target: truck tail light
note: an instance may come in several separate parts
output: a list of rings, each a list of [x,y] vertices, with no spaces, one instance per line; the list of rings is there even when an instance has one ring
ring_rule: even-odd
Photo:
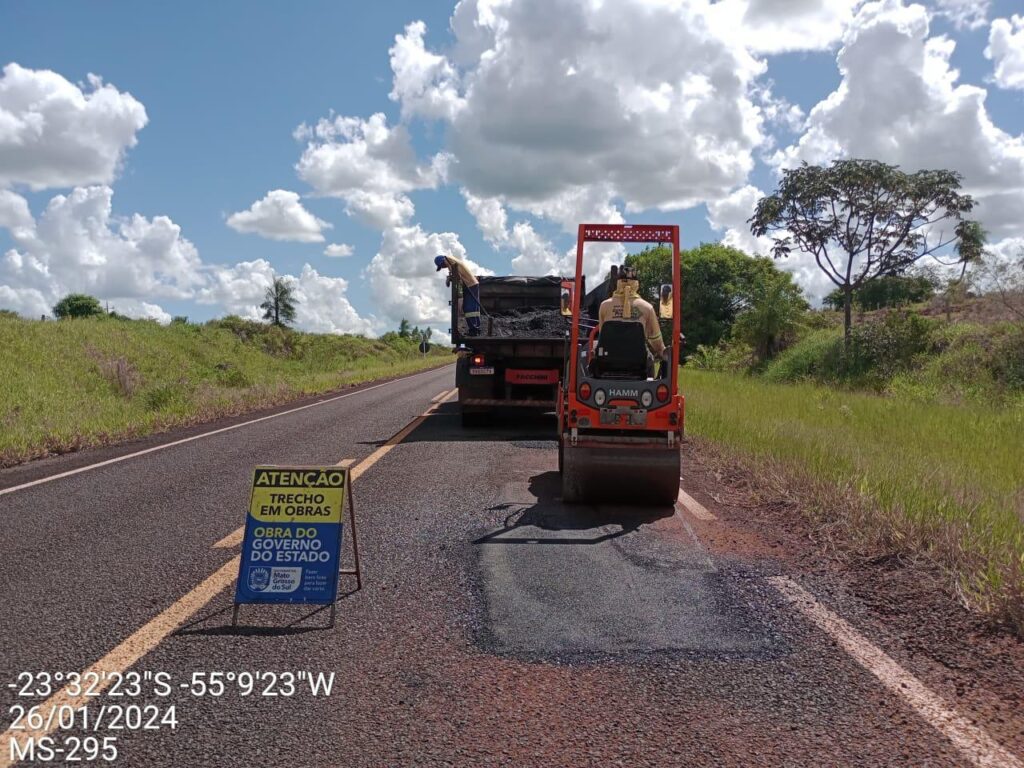
[[[477,355],[473,355],[471,361],[474,366],[482,366],[484,363],[484,356],[479,354],[475,354]]]
[[[663,403],[668,401],[669,397],[669,388],[664,384],[662,384],[657,387],[656,394],[658,401]]]
[[[587,400],[591,397],[591,386],[588,382],[584,382],[580,385],[579,392],[580,399]]]

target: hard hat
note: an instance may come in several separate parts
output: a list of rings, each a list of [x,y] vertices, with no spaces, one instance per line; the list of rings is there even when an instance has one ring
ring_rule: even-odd
[[[446,256],[442,255],[437,255],[434,260],[434,262],[437,267],[437,271],[441,270],[447,266]]]

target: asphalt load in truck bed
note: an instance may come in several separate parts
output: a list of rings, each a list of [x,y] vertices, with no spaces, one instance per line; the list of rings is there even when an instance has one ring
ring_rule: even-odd
[[[483,315],[481,319],[481,336],[495,338],[561,338],[569,327],[568,320],[561,315],[558,307],[545,306],[521,307]]]

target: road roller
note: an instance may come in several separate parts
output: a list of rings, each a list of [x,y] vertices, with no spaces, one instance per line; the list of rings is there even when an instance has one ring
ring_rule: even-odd
[[[680,476],[680,441],[684,425],[684,397],[679,393],[680,323],[680,261],[678,225],[582,224],[578,232],[575,279],[563,301],[571,307],[572,314],[564,373],[558,399],[559,455],[563,503],[617,503],[648,506],[673,505],[678,495]],[[672,282],[657,287],[651,297],[666,348],[663,358],[652,357],[645,324],[631,317],[598,320],[593,296],[584,296],[584,248],[589,243],[639,243],[672,246]]]

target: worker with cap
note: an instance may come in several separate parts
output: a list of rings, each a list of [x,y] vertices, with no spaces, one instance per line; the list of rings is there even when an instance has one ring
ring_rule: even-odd
[[[438,271],[448,267],[449,273],[446,279],[446,286],[451,284],[452,278],[457,277],[463,285],[463,299],[462,310],[469,329],[468,336],[476,336],[480,334],[480,319],[481,313],[479,281],[463,261],[452,256],[438,255],[434,261]]]
[[[612,274],[615,278],[613,294],[600,305],[598,316],[599,328],[609,319],[638,321],[643,324],[646,342],[651,352],[663,359],[667,359],[669,350],[664,343],[658,316],[653,306],[639,295],[639,286],[635,267],[624,265]]]

